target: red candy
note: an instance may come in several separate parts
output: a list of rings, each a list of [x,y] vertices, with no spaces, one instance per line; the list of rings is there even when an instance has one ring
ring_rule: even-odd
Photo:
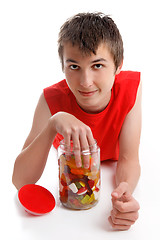
[[[89,180],[88,183],[91,189],[94,187],[94,181],[93,180]]]
[[[85,194],[87,192],[87,188],[85,187],[83,187],[79,189],[77,193],[79,195]]]

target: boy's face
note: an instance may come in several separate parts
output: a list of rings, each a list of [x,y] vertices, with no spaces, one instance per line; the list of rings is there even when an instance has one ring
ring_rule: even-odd
[[[68,85],[70,89],[76,98],[77,102],[82,109],[87,112],[92,113],[96,113],[102,111],[106,107],[110,100],[111,95],[111,91],[115,78],[115,74],[118,74],[120,71],[120,66],[115,73],[115,66],[111,55],[108,49],[106,44],[102,43],[99,46],[95,54],[91,53],[91,55],[85,55],[81,52],[77,46],[73,46],[70,42],[64,44],[63,58],[64,64],[64,71]]]

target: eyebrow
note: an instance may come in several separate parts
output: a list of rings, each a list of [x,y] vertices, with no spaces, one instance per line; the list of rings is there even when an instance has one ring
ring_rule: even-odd
[[[103,62],[107,62],[107,60],[103,58],[101,58],[91,61],[91,63],[95,63],[103,61]],[[76,60],[72,59],[67,59],[66,62],[78,63]]]
[[[69,62],[78,63],[78,62],[72,59],[67,59],[66,62]]]
[[[107,60],[103,58],[98,58],[100,59],[93,60],[91,63],[102,62],[100,61],[104,62],[107,62]]]

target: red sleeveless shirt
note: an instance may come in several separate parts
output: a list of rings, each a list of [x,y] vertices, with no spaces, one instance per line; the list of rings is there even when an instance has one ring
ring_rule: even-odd
[[[50,111],[52,115],[60,111],[64,111],[73,115],[91,128],[93,135],[96,140],[101,152],[101,161],[110,159],[114,160],[118,160],[119,156],[119,135],[125,118],[134,105],[136,100],[137,92],[140,80],[140,72],[125,71],[121,71],[120,74],[116,75],[114,84],[112,88],[110,101],[106,108],[100,113],[94,114],[87,113],[80,108],[76,101],[75,97],[69,88],[65,79],[51,86],[44,89],[44,96],[49,107]],[[59,146],[59,142],[63,139],[63,135],[57,134],[53,142],[54,147],[56,148]]]

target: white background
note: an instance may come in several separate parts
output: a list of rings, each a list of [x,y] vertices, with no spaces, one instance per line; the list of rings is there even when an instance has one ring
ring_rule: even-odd
[[[103,1],[84,0],[78,1],[69,0],[65,1],[31,0],[0,0],[0,124],[0,184],[1,228],[0,235],[5,239],[15,239],[19,240],[32,239],[88,239],[139,239],[143,238],[150,239],[155,235],[157,240],[160,236],[159,230],[160,200],[159,190],[160,178],[159,170],[160,166],[160,143],[159,139],[160,133],[160,115],[159,111],[160,97],[159,89],[160,85],[159,72],[160,39],[159,26],[160,19],[159,10],[159,1],[154,0],[150,1],[107,0]],[[123,70],[137,70],[142,72],[143,90],[143,124],[140,151],[140,159],[142,170],[140,181],[135,191],[134,196],[141,204],[140,217],[136,224],[127,232],[112,231],[107,220],[111,207],[110,195],[113,189],[112,180],[116,166],[112,163],[102,163],[102,189],[100,203],[94,208],[87,211],[72,211],[62,208],[58,199],[58,174],[57,159],[55,151],[51,150],[45,170],[38,184],[44,186],[54,194],[57,203],[55,208],[48,216],[34,217],[27,214],[20,207],[16,198],[17,191],[12,184],[11,180],[14,162],[21,149],[30,129],[34,112],[39,96],[44,88],[64,78],[57,53],[57,38],[60,27],[67,18],[79,12],[86,12],[88,11],[101,11],[110,15],[115,21],[122,35],[125,49]]]

